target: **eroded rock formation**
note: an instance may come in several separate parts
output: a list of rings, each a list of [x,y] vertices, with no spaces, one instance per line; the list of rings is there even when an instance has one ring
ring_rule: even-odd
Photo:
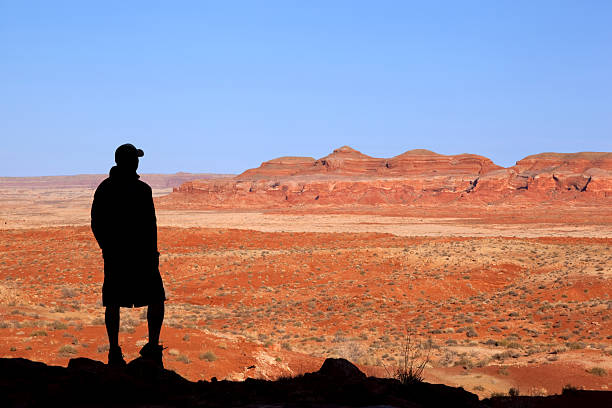
[[[509,168],[500,167],[486,157],[470,154],[444,155],[425,150],[412,150],[388,159],[370,157],[346,145],[318,160],[308,157],[283,157],[265,162],[258,168],[250,169],[235,177],[212,180],[198,180],[184,183],[169,196],[160,199],[161,207],[206,208],[268,208],[328,206],[392,206],[464,202],[472,204],[491,204],[517,201],[533,202],[606,200],[612,197],[612,153],[545,153],[526,157]]]

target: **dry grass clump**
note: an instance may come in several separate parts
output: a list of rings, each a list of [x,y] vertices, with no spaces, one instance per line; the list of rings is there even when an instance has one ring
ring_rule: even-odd
[[[607,371],[603,368],[599,367],[594,367],[585,371],[596,376],[602,377],[607,375]]]
[[[392,375],[395,378],[399,380],[402,384],[407,385],[423,381],[423,372],[430,360],[431,342],[422,342],[414,340],[413,331],[406,329],[406,333],[401,353],[400,365],[396,368]]]
[[[200,360],[204,360],[209,362],[213,362],[217,360],[217,356],[211,351],[206,351],[208,352],[201,353],[199,354],[199,358]]]

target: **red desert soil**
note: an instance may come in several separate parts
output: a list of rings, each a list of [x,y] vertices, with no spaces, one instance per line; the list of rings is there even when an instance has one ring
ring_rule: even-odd
[[[251,230],[161,227],[159,231],[160,266],[169,298],[162,340],[167,347],[165,365],[192,380],[215,377],[239,380],[249,377],[272,378],[317,370],[325,357],[343,357],[355,362],[369,375],[386,375],[399,364],[406,328],[412,332],[414,340],[431,347],[431,361],[426,371],[426,380],[461,386],[482,396],[519,386],[522,393],[543,394],[558,393],[565,384],[592,389],[609,389],[612,366],[611,279],[612,265],[612,238],[533,238],[407,237],[374,233],[257,232]],[[22,357],[66,366],[69,358],[82,356],[105,361],[107,344],[101,303],[102,263],[100,252],[87,226],[0,230],[0,357]],[[146,322],[143,309],[123,310],[120,338],[127,358],[136,358],[139,347],[146,341]]]

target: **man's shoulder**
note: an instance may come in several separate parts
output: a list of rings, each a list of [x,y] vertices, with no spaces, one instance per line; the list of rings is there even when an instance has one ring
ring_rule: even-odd
[[[149,192],[152,192],[152,188],[145,182],[141,180],[137,180],[137,184],[140,186],[138,187]]]
[[[110,177],[107,177],[101,182],[100,183],[96,189],[96,194],[105,190],[108,189],[110,184],[111,184],[111,180]]]

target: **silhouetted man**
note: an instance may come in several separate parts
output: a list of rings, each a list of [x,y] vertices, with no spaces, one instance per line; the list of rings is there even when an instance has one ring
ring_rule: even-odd
[[[125,144],[118,147],[115,152],[115,161],[117,165],[111,168],[109,176],[98,187],[95,193],[91,211],[91,229],[101,249],[104,260],[104,282],[101,294],[105,308],[105,321],[110,347],[108,355],[108,365],[126,365],[118,340],[120,317],[120,307],[137,307],[148,306],[147,314],[149,341],[140,351],[141,356],[162,366],[162,346],[158,343],[164,316],[165,293],[159,270],[159,253],[157,249],[157,232],[155,210],[150,186],[139,180],[139,176],[136,172],[139,162],[139,158],[144,156],[143,151],[130,144]]]

